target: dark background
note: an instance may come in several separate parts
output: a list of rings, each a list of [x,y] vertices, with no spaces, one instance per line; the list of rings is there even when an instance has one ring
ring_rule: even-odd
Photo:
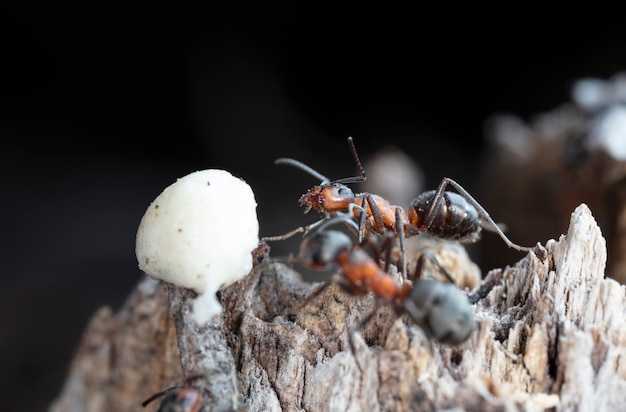
[[[580,8],[568,2],[465,5],[417,3],[410,9],[365,2],[334,4],[306,3],[306,7],[285,3],[200,7],[192,2],[109,2],[17,3],[0,8],[2,78],[0,94],[0,146],[2,177],[0,248],[0,364],[1,410],[44,410],[61,389],[70,358],[92,313],[103,304],[118,308],[140,276],[134,256],[134,235],[141,216],[152,199],[177,177],[202,168],[224,168],[246,179],[256,192],[262,235],[275,235],[308,221],[296,204],[299,195],[316,182],[309,176],[271,164],[276,157],[289,156],[308,162],[330,177],[341,177],[355,173],[344,139],[352,134],[362,157],[391,142],[418,160],[431,188],[445,175],[456,178],[472,191],[481,163],[484,119],[503,110],[526,118],[567,101],[571,82],[583,76],[607,77],[626,67],[626,27],[617,11],[597,1]]]

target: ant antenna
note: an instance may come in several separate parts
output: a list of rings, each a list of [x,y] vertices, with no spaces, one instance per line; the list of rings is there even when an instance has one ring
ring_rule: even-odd
[[[350,183],[358,183],[366,181],[366,175],[359,158],[353,141],[353,139],[350,135],[347,140],[348,140],[348,144],[352,155],[360,174],[359,176],[356,176],[339,179],[332,182],[333,183],[343,184]]]
[[[274,161],[275,165],[284,164],[289,165],[297,168],[307,173],[321,181],[321,184],[328,183],[330,179],[318,172],[311,167],[297,160],[290,158],[279,158]]]
[[[321,185],[329,183],[345,184],[348,183],[358,183],[366,180],[366,175],[359,158],[351,135],[348,139],[348,144],[352,155],[360,174],[361,175],[339,179],[331,182],[329,178],[323,175],[311,167],[300,161],[290,158],[279,158],[274,161],[274,164],[278,165],[283,164],[292,166],[305,172],[319,180]]]

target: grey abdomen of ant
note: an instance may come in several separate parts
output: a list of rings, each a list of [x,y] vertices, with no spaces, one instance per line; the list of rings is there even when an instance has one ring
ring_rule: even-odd
[[[472,308],[466,296],[456,285],[426,278],[417,280],[403,304],[407,313],[424,331],[428,337],[445,344],[452,345],[457,345],[466,341],[474,329],[475,323]]]
[[[428,212],[433,213],[431,204],[435,196],[436,191],[432,190],[423,193],[414,199],[411,203],[409,211],[409,219],[412,225],[417,227],[425,233],[437,238],[469,243],[477,241],[480,237],[480,233],[482,228],[480,216],[475,208],[462,196],[456,193],[447,191],[443,192],[439,208],[435,209],[434,217],[431,223],[426,222]]]

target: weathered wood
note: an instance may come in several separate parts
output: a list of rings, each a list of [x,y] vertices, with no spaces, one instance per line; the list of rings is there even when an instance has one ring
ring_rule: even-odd
[[[139,410],[141,401],[153,393],[192,378],[190,384],[203,390],[206,411],[246,408],[251,411],[360,411],[457,410],[482,411],[535,410],[619,410],[626,401],[626,299],[624,287],[604,276],[607,246],[588,208],[582,204],[572,213],[569,231],[557,241],[548,240],[541,260],[532,252],[514,266],[491,271],[472,296],[479,327],[467,342],[455,348],[428,342],[421,330],[403,317],[398,320],[388,308],[380,308],[372,321],[352,337],[355,350],[350,351],[349,334],[354,326],[375,307],[372,296],[351,296],[333,285],[324,290],[316,299],[305,301],[313,289],[301,281],[297,272],[269,258],[263,248],[256,251],[258,262],[250,275],[220,293],[225,312],[206,327],[197,327],[189,317],[192,293],[168,286],[172,315],[176,321],[182,368],[164,356],[174,339],[169,318],[162,288],[149,296],[136,289],[125,306],[115,317],[104,309],[94,316],[75,358],[66,386],[52,411]]]

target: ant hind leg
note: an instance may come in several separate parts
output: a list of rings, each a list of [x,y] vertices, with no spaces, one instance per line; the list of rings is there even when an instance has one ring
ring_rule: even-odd
[[[425,222],[426,227],[430,227],[438,211],[443,200],[444,189],[448,185],[452,186],[458,193],[476,209],[481,219],[487,223],[487,228],[490,230],[495,231],[508,247],[515,249],[522,252],[529,252],[532,248],[520,246],[512,242],[495,222],[481,204],[472,197],[470,193],[454,180],[445,176],[434,194],[432,205],[426,217]]]

